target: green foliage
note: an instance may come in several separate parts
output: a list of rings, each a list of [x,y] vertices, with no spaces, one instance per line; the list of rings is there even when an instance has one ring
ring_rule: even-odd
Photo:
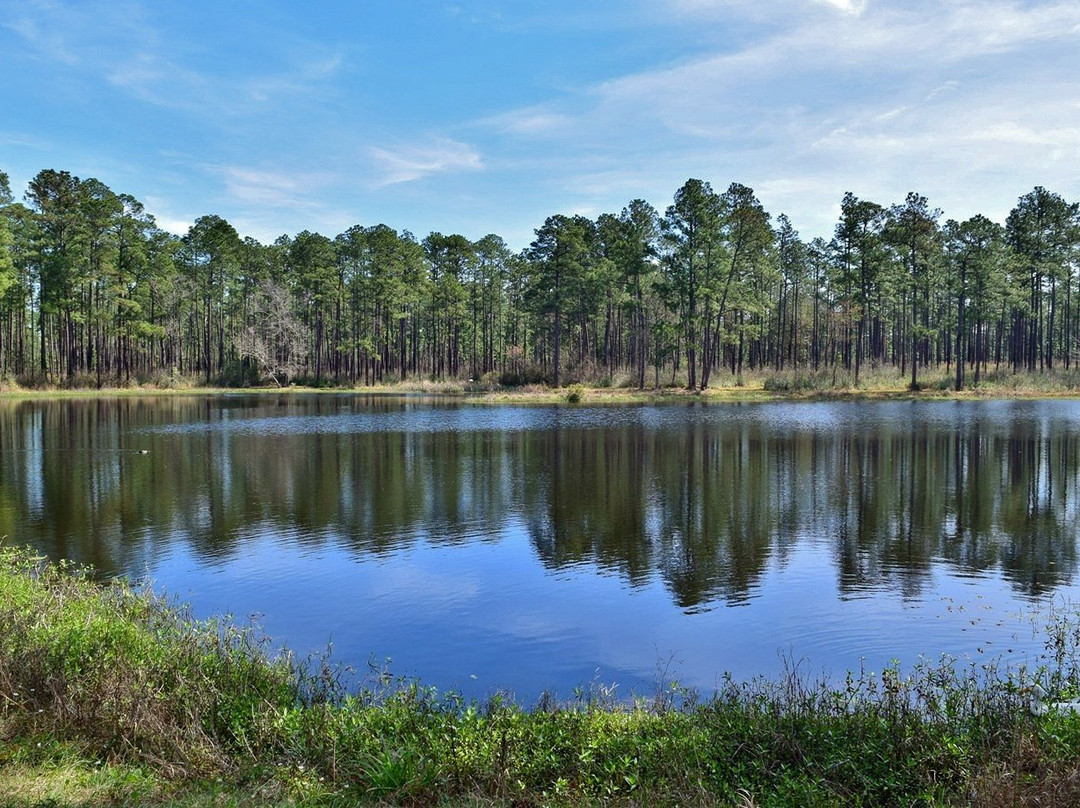
[[[0,546],[0,624],[4,638],[0,653],[0,718],[7,718],[22,734],[49,733],[58,738],[82,740],[98,756],[122,755],[141,760],[168,761],[180,770],[197,772],[215,768],[235,750],[254,748],[252,718],[274,704],[289,703],[295,697],[291,662],[268,657],[256,632],[218,622],[198,623],[149,593],[118,583],[99,588],[84,571],[65,565],[51,565],[24,552]]]
[[[11,287],[15,285],[17,278],[12,253],[13,236],[5,217],[0,216],[0,299],[4,298]]]
[[[501,373],[498,378],[499,384],[506,387],[517,387],[531,385],[546,384],[550,382],[550,377],[541,367],[530,365],[517,370],[508,370]]]
[[[306,231],[265,244],[241,236],[221,216],[202,216],[180,237],[161,231],[139,201],[98,181],[47,168],[33,178],[20,205],[0,172],[0,376],[31,386],[123,386],[172,373],[210,385],[311,381],[319,385],[369,385],[412,378],[473,384],[487,373],[506,374],[505,384],[615,381],[628,373],[639,389],[679,383],[704,390],[722,368],[738,374],[788,370],[841,372],[862,388],[864,374],[886,366],[908,374],[912,391],[936,387],[919,381],[945,367],[959,389],[1003,368],[1036,372],[1071,369],[1080,350],[1079,206],[1039,186],[1020,198],[1003,227],[980,216],[939,226],[940,213],[918,192],[891,206],[844,194],[832,239],[804,243],[785,215],[770,216],[751,188],[734,181],[720,194],[705,180],[689,179],[676,191],[662,218],[645,200],[633,199],[619,214],[547,216],[528,248],[515,253],[494,233],[473,242],[459,234],[432,233],[422,239],[382,224],[350,227],[334,238]]]
[[[257,784],[263,799],[291,804],[435,804],[447,800],[480,804],[821,805],[967,804],[975,793],[985,805],[1004,792],[1021,801],[1066,804],[1077,795],[1070,772],[1080,771],[1080,719],[1071,715],[1029,716],[1022,687],[1029,677],[1041,680],[1055,695],[1080,693],[1080,621],[1068,611],[1053,615],[1048,629],[1045,667],[1029,672],[959,666],[947,659],[911,670],[850,673],[841,683],[808,679],[795,667],[779,680],[724,681],[707,700],[667,683],[655,700],[621,703],[602,687],[583,691],[569,704],[544,698],[532,711],[498,697],[475,703],[373,670],[368,684],[350,693],[328,658],[297,666],[289,657],[270,656],[261,635],[223,620],[199,622],[150,593],[119,583],[98,586],[84,569],[46,562],[24,551],[0,546],[0,727],[11,742],[0,748],[0,786],[15,772],[85,772],[96,793],[134,801],[167,791],[182,804],[236,799]]]
[[[591,283],[590,270],[594,268],[593,248],[596,234],[593,223],[581,216],[556,215],[547,218],[542,226],[536,230],[536,237],[526,252],[531,265],[531,272],[525,290],[524,301],[529,311],[545,324],[544,330],[550,329],[552,348],[552,384],[557,387],[560,383],[562,339],[565,322],[571,315],[589,310],[591,295],[595,293]]]

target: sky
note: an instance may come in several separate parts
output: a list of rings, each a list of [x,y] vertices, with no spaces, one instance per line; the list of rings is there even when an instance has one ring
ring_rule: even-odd
[[[804,238],[832,235],[844,192],[888,206],[917,190],[950,219],[981,214],[1002,222],[1019,197],[1039,185],[1077,202],[1080,190],[1080,1],[1070,0],[323,0],[0,0],[0,165],[18,198],[41,169],[66,170],[140,199],[164,229],[181,235],[201,215],[220,214],[242,234],[264,242],[310,229],[332,237],[354,225],[387,224],[399,230],[502,236],[513,249],[525,248],[548,215],[618,213],[631,199],[643,198],[662,212],[688,177],[704,179],[721,192],[733,181],[752,187],[771,215],[786,214]]]

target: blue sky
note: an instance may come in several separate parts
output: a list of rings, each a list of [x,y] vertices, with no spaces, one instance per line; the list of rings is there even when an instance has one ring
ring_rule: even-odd
[[[65,169],[139,198],[165,228],[181,234],[200,215],[215,213],[262,242],[306,229],[334,236],[352,225],[384,223],[423,236],[434,230],[477,238],[493,231],[520,249],[549,214],[616,212],[637,196],[663,210],[686,178],[699,176],[721,191],[734,180],[753,187],[771,214],[786,213],[805,237],[830,236],[844,191],[888,205],[916,189],[953,219],[983,213],[1001,222],[1020,195],[1041,184],[1075,202],[1080,195],[1080,7],[1078,0],[756,0],[394,0],[287,2],[272,0],[0,0],[0,165],[18,195],[42,168]]]

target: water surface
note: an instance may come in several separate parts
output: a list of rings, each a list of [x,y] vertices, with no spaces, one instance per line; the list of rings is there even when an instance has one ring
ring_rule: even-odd
[[[255,615],[275,638],[303,654],[333,644],[335,658],[361,668],[390,657],[392,671],[478,696],[504,689],[529,702],[546,688],[564,696],[589,683],[617,684],[621,694],[649,693],[664,679],[709,691],[725,671],[741,678],[774,674],[790,664],[832,673],[953,654],[977,661],[997,655],[1014,664],[1036,661],[1043,639],[1032,627],[1052,604],[1075,600],[1080,404],[1074,401],[715,404],[604,407],[488,406],[436,398],[322,394],[0,402],[0,534],[57,557],[92,563],[103,574],[149,578],[203,614]]]

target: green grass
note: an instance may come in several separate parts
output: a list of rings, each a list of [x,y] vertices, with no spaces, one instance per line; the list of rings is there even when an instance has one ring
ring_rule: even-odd
[[[842,681],[809,680],[796,669],[776,680],[726,681],[706,698],[669,683],[650,698],[617,703],[604,688],[585,689],[567,704],[546,699],[530,708],[496,699],[478,703],[376,671],[362,687],[346,691],[339,670],[325,660],[303,665],[288,655],[273,652],[256,630],[223,620],[199,621],[155,593],[119,582],[100,586],[83,569],[45,562],[28,551],[0,545],[0,806],[185,805],[189,806],[362,805],[697,805],[1080,805],[1080,717],[1028,715],[1020,685],[1036,677],[1056,695],[1080,693],[1077,671],[1078,620],[1065,612],[1049,621],[1044,667],[1027,672],[949,662],[849,675]]]

